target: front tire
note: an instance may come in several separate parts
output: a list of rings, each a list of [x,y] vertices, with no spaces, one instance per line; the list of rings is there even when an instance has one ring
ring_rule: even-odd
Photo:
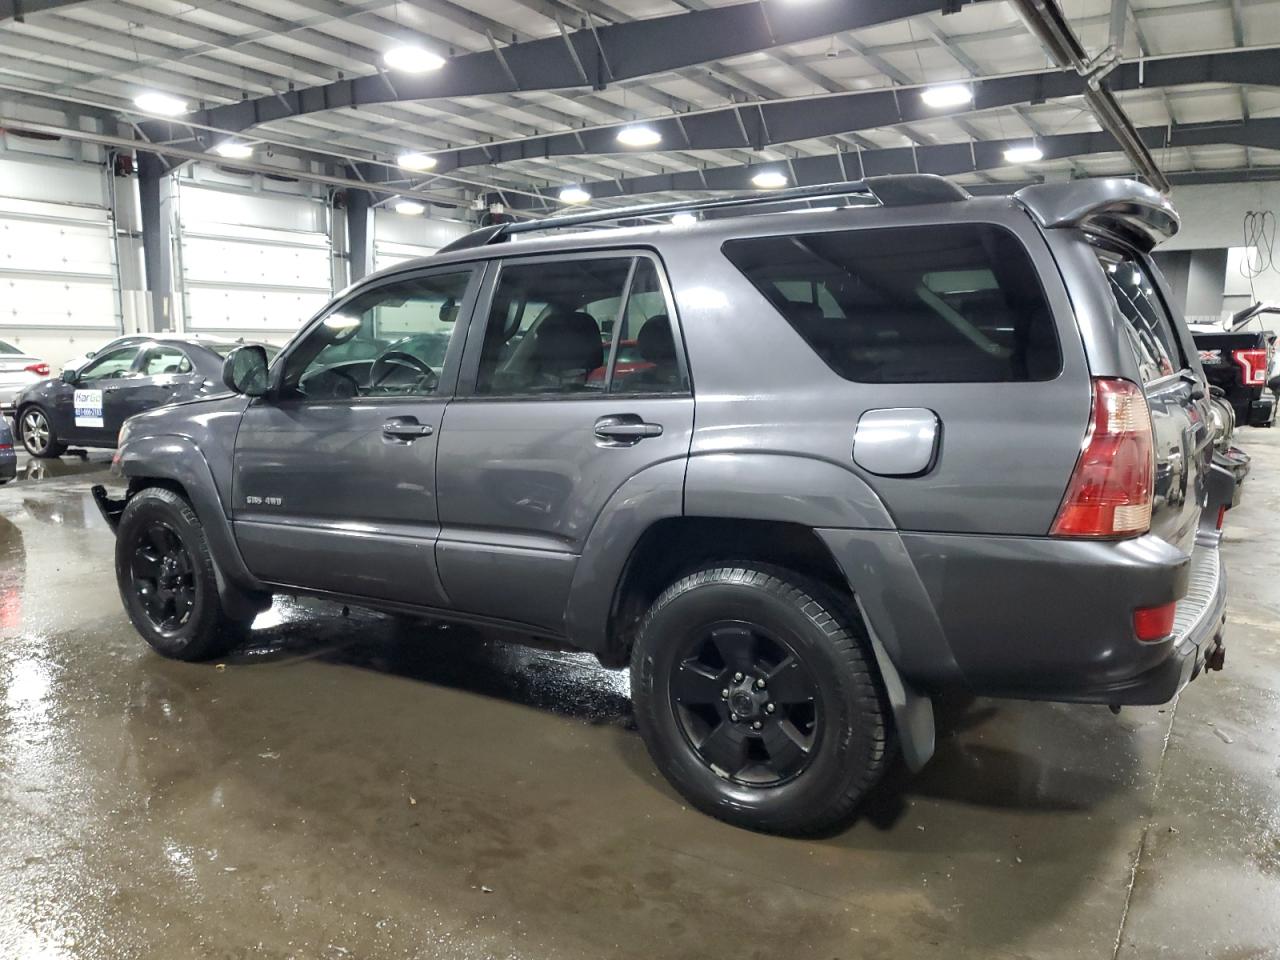
[[[201,523],[187,500],[170,490],[156,487],[143,489],[129,500],[118,524],[115,561],[118,586],[128,616],[139,633],[160,655],[193,662],[225,654],[241,640],[246,625],[225,616],[218,593],[213,562]]]
[[[697,571],[672,584],[653,603],[642,624],[631,657],[632,692],[637,723],[652,758],[674,787],[698,809],[728,822],[754,830],[791,835],[823,834],[850,822],[862,797],[881,775],[887,756],[886,708],[865,632],[851,605],[826,588],[789,571],[755,564],[748,566],[718,566]]]
[[[59,457],[67,449],[65,444],[60,441],[45,411],[37,406],[29,406],[21,412],[18,419],[19,431],[25,448],[31,456],[42,459]]]

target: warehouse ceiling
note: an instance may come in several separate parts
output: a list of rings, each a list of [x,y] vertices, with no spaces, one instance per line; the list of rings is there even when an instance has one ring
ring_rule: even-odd
[[[0,101],[8,107],[59,107],[100,123],[99,133],[148,139],[179,152],[172,163],[219,148],[240,151],[242,163],[356,178],[454,203],[498,193],[507,205],[533,212],[558,208],[562,189],[578,185],[598,204],[692,197],[709,190],[748,189],[761,173],[777,182],[808,183],[887,172],[937,171],[977,190],[1044,179],[1133,173],[1133,165],[1084,103],[1085,80],[1053,63],[1012,3],[1001,0],[767,0],[747,3],[725,0],[263,0],[235,4],[226,0],[0,0]],[[1066,19],[1173,184],[1280,176],[1280,19],[1272,0],[1059,0]],[[171,119],[140,109],[135,98],[158,93],[176,99]],[[960,85],[959,102],[930,106],[922,94],[942,84]],[[618,142],[625,129],[637,145]]]

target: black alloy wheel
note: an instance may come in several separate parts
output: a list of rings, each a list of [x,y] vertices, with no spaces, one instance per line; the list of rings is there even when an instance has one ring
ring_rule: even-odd
[[[190,618],[194,609],[197,595],[193,560],[177,532],[164,520],[154,519],[136,530],[130,562],[131,587],[147,617],[158,632],[168,635],[176,633]]]
[[[760,625],[736,621],[720,621],[694,631],[683,654],[674,661],[670,687],[677,723],[692,749],[714,771],[735,782],[753,786],[775,786],[798,776],[807,766],[821,735],[818,683],[790,646]]]
[[[715,817],[752,829],[794,835],[825,833],[848,823],[886,765],[890,714],[870,640],[853,599],[801,573],[757,561],[706,566],[673,582],[653,602],[639,627],[631,655],[631,687],[637,725],[653,760],[670,783],[693,805]]]
[[[242,640],[249,621],[230,618],[221,604],[215,567],[203,526],[190,503],[175,490],[150,486],[130,496],[117,526],[115,566],[118,587],[126,611],[135,628],[156,651],[170,658],[193,661],[222,656]]]

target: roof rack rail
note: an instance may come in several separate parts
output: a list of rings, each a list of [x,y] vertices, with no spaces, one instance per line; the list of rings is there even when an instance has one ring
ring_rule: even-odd
[[[855,195],[867,196],[885,206],[893,206],[954,201],[968,198],[969,194],[960,187],[937,175],[911,174],[875,177],[858,181],[846,181],[743,194],[697,201],[675,201],[585,212],[516,223],[507,223],[480,228],[442,247],[438,252],[443,253],[489,245],[504,241],[512,235],[628,219],[639,219],[683,212],[722,210]]]

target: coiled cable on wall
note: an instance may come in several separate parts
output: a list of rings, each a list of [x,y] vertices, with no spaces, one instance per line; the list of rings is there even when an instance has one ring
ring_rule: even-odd
[[[1243,219],[1244,254],[1240,262],[1240,272],[1247,279],[1251,281],[1268,270],[1280,272],[1274,258],[1277,223],[1274,211],[1251,211],[1246,212]]]

